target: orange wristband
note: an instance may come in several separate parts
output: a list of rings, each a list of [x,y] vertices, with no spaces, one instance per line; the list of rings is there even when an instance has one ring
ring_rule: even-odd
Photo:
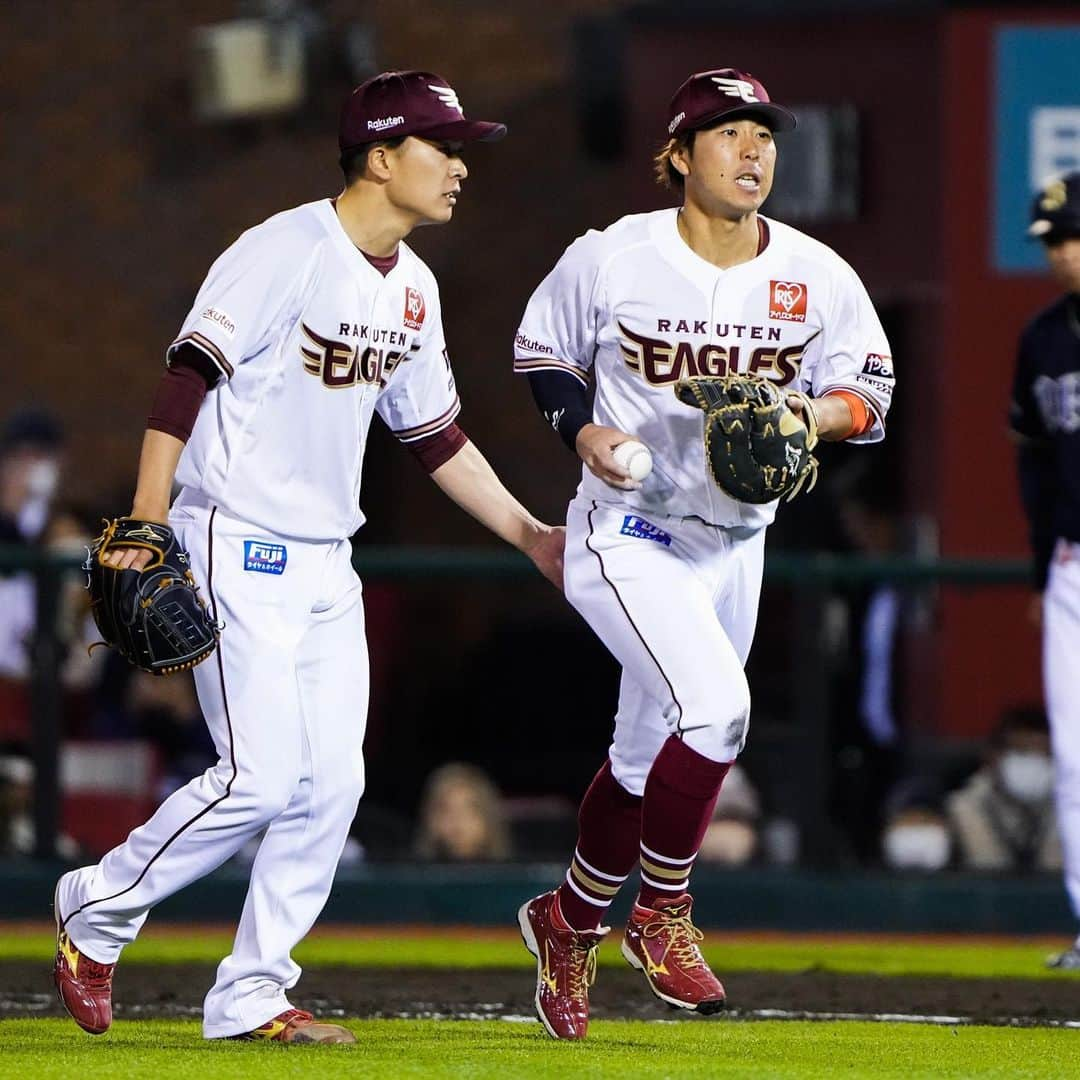
[[[852,418],[852,427],[842,438],[846,439],[863,434],[872,426],[874,418],[865,401],[857,394],[842,390],[834,390],[825,396],[839,396],[848,404]]]

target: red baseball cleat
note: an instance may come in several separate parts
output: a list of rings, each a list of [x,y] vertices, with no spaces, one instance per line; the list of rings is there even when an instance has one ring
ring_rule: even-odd
[[[356,1036],[343,1026],[316,1021],[311,1013],[293,1008],[286,1010],[254,1030],[230,1038],[240,1041],[276,1041],[290,1043],[356,1043]]]
[[[609,929],[603,928],[591,932],[560,928],[554,924],[552,908],[556,898],[556,891],[540,895],[522,905],[518,913],[518,923],[526,946],[537,959],[537,988],[535,998],[536,1011],[548,1033],[555,1039],[577,1040],[586,1037],[589,1015],[588,988],[595,979],[597,947]]]
[[[631,966],[643,972],[653,993],[667,1004],[709,1015],[725,1008],[725,990],[701,954],[698,944],[704,937],[691,920],[692,898],[685,893],[664,903],[661,909],[644,908],[635,903],[622,944],[622,953]]]
[[[79,951],[58,922],[56,955],[54,969],[54,981],[58,996],[67,1011],[79,1026],[91,1034],[102,1034],[110,1027],[112,1020],[112,978],[116,965],[99,963]]]

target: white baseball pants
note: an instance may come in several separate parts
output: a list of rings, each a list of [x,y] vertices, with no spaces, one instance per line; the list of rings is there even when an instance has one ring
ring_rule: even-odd
[[[301,975],[289,952],[308,932],[325,904],[365,780],[362,754],[369,686],[361,586],[352,568],[349,542],[312,543],[271,536],[183,493],[169,518],[190,554],[193,572],[222,630],[219,650],[194,670],[199,701],[221,760],[212,768],[169,797],[151,818],[97,864],[64,875],[58,890],[58,913],[75,945],[100,963],[115,962],[156,903],[215,869],[264,828],[233,949],[222,963],[204,1006],[204,1035],[210,1038],[246,1033],[289,1007],[286,994]]]
[[[749,722],[750,694],[744,670],[755,628],[763,568],[764,528],[748,531],[721,528],[690,519],[641,514],[620,503],[601,503],[578,495],[568,508],[565,578],[566,596],[624,668],[610,756],[614,776],[630,794],[641,795],[652,763],[669,734],[680,734],[691,748],[715,761],[733,761],[745,745]]]
[[[1065,884],[1073,912],[1080,923],[1080,693],[1080,544],[1059,540],[1051,566],[1043,602],[1043,663],[1044,685],[1056,772],[1056,805],[1064,858]]]

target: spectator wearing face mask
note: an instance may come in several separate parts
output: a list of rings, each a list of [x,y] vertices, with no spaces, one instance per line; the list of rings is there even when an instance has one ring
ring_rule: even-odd
[[[953,853],[953,841],[944,812],[939,788],[935,782],[919,777],[913,777],[900,783],[891,794],[886,807],[886,822],[881,841],[882,861],[891,869],[902,871],[939,871],[950,865]]]
[[[36,541],[44,530],[59,483],[64,443],[64,435],[58,422],[49,413],[36,409],[25,409],[12,414],[0,432],[0,544],[24,544]]]
[[[95,710],[96,695],[107,657],[106,650],[89,651],[89,647],[101,638],[90,612],[84,574],[75,569],[65,572],[60,587],[55,621],[51,629],[60,643],[59,680],[63,695],[64,729],[69,735],[86,734]],[[30,681],[33,664],[33,644],[37,628],[37,580],[31,571],[0,575],[0,739],[24,743],[30,739]],[[92,536],[89,528],[74,512],[54,509],[44,530],[29,547],[74,559],[84,559]]]
[[[957,841],[960,866],[966,869],[991,870],[1060,870],[1063,861],[1053,798],[1054,770],[1046,714],[1037,708],[1017,708],[1005,712],[991,742],[988,760],[961,788],[953,792],[946,801],[947,816]]]

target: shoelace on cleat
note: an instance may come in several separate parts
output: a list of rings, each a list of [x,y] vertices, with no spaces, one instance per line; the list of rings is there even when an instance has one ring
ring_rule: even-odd
[[[86,956],[81,956],[79,981],[89,988],[95,990],[105,990],[110,989],[113,971],[112,965],[105,965],[89,960]]]
[[[705,935],[693,924],[689,915],[678,916],[662,911],[660,919],[651,919],[642,926],[643,937],[657,937],[665,931],[670,931],[670,938],[661,957],[661,964],[670,952],[683,968],[702,968],[706,966],[697,944]]]
[[[570,946],[567,964],[567,987],[571,996],[578,998],[586,996],[588,988],[596,982],[598,945],[584,946],[575,942]]]

